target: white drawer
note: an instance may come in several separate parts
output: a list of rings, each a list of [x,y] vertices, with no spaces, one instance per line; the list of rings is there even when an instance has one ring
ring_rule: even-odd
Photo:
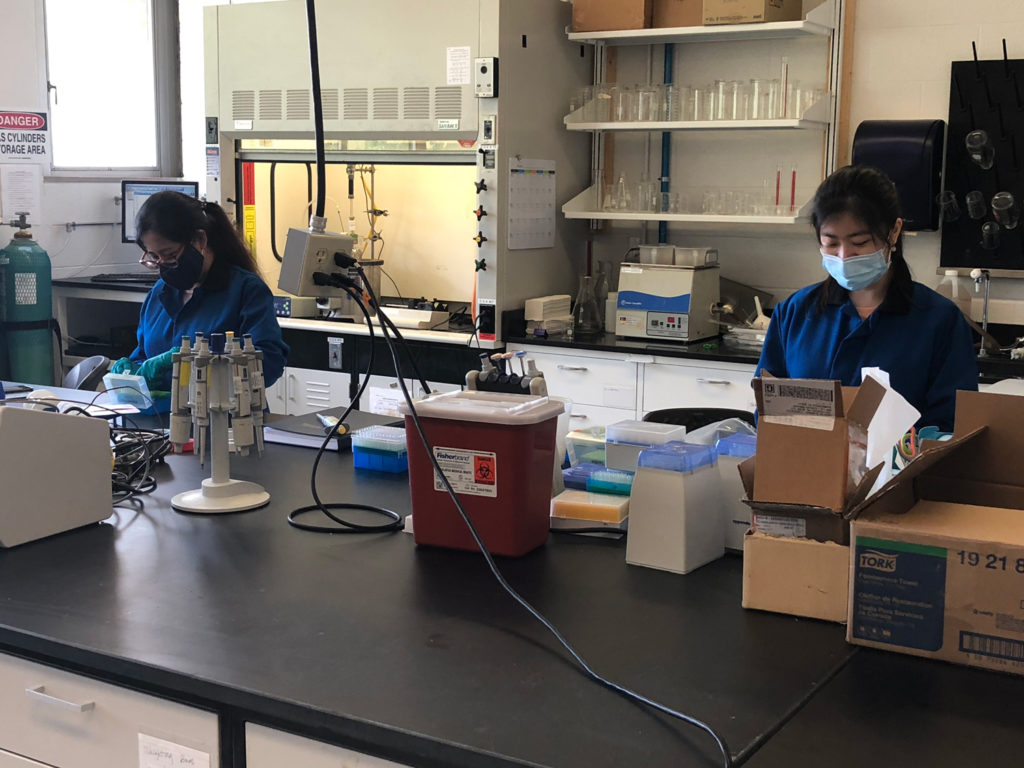
[[[281,768],[285,766],[300,766],[304,768],[408,768],[401,764],[357,752],[251,723],[245,725],[246,768]]]
[[[0,747],[59,768],[137,768],[140,763],[140,734],[180,745],[184,752],[190,750],[209,756],[209,767],[214,768],[219,765],[218,720],[215,714],[13,657],[0,655]]]
[[[572,407],[572,412],[569,417],[569,430],[599,426],[604,426],[625,420],[635,420],[636,414],[634,410],[587,405],[573,402]]]
[[[665,408],[686,407],[708,407],[731,408],[751,411],[755,409],[754,395],[750,384],[755,367],[742,365],[715,367],[653,363],[645,366],[643,413]]]
[[[636,411],[637,363],[619,359],[531,352],[528,356],[534,359],[539,370],[543,371],[547,384],[548,394],[567,398],[576,403],[614,408],[625,408]]]

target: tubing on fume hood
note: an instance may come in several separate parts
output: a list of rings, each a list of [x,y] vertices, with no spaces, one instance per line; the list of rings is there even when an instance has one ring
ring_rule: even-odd
[[[315,210],[310,222],[311,229],[322,232],[326,227],[324,216],[326,193],[326,170],[322,99],[318,58],[315,5],[314,0],[306,0],[308,36],[314,112],[314,120],[317,184],[317,189]]]

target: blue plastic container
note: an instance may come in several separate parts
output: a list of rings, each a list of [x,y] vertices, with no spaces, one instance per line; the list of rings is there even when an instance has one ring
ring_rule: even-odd
[[[745,459],[754,455],[756,447],[756,436],[744,434],[732,434],[717,441],[716,449],[719,456],[729,456],[741,459]]]
[[[400,473],[408,470],[408,456],[406,444],[406,433],[402,427],[372,426],[357,431],[352,434],[353,465],[357,468],[383,472]]]
[[[672,441],[662,445],[645,449],[639,453],[638,467],[642,468],[647,467],[672,471],[691,473],[704,466],[714,466],[717,462],[717,454],[713,446],[690,444],[676,441]]]

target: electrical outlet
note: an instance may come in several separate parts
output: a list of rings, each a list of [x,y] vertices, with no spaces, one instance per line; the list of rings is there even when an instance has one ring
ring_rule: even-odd
[[[342,354],[343,338],[339,337],[327,337],[329,356],[328,367],[333,370],[342,370]]]

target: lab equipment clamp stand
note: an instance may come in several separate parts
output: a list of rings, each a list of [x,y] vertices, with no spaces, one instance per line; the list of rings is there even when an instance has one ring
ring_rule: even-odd
[[[179,352],[173,354],[170,424],[171,442],[176,452],[180,452],[188,437],[191,422],[195,448],[204,464],[208,429],[212,468],[211,477],[203,480],[201,488],[177,494],[170,500],[174,509],[196,513],[224,513],[253,509],[269,503],[270,495],[257,483],[231,479],[229,471],[229,416],[237,452],[247,455],[252,447],[261,456],[263,451],[263,414],[266,404],[262,367],[262,352],[256,349],[250,335],[246,334],[243,343],[229,334],[213,333],[209,340],[197,333],[194,348],[184,336]]]
[[[982,282],[984,282],[984,300],[982,318],[982,331],[987,333],[988,316],[990,295],[990,272],[986,269],[976,268],[971,270],[970,277],[974,280],[976,293],[978,291]],[[983,335],[978,355],[978,357],[983,357],[987,356],[985,344],[985,336]]]

